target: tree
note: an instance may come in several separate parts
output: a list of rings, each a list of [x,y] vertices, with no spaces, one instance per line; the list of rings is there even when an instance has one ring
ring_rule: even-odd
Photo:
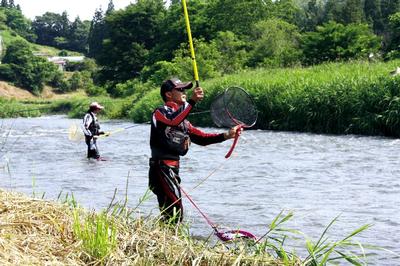
[[[388,53],[387,57],[390,59],[399,58],[400,58],[400,12],[397,12],[389,17],[390,27],[388,42],[388,44],[386,48],[386,50]]]
[[[281,19],[291,24],[295,25],[299,24],[299,19],[301,16],[301,11],[300,7],[296,4],[294,0],[281,0],[277,1],[273,2],[274,7],[273,16],[277,18]]]
[[[272,0],[244,0],[240,1],[234,0],[216,0],[210,2],[208,9],[208,16],[211,29],[212,32],[225,31],[231,31],[240,36],[247,35],[250,28],[259,21],[269,18],[272,14],[274,9]]]
[[[106,15],[109,15],[110,14],[115,10],[114,5],[112,0],[110,0],[108,4],[107,10],[106,11]]]
[[[71,50],[86,53],[88,52],[88,39],[90,23],[88,21],[82,22],[78,16],[71,25],[68,36],[68,48]]]
[[[135,4],[129,5],[126,9],[113,12],[113,13],[106,17],[106,24],[108,37],[102,43],[103,47],[99,53],[95,55],[96,61],[102,68],[99,78],[100,82],[110,81],[113,83],[122,82],[138,76],[138,74],[145,65],[149,56],[149,52],[159,41],[160,32],[165,25],[161,25],[162,18],[164,17],[165,9],[164,4],[162,0],[140,0]]]
[[[222,74],[229,74],[234,73],[239,70],[243,68],[248,58],[248,54],[246,50],[246,46],[245,41],[240,40],[233,32],[227,31],[229,32],[221,32],[217,33],[217,37],[213,41],[217,49],[220,53],[220,56],[218,58],[217,65]]]
[[[32,93],[38,94],[42,91],[44,83],[51,81],[58,74],[57,67],[53,64],[47,61],[46,59],[34,56],[28,43],[24,40],[18,40],[9,44],[2,62],[8,65],[14,76],[14,81],[16,85],[29,89]]]
[[[6,24],[7,26],[23,37],[33,42],[36,38],[36,36],[32,33],[31,28],[31,24],[29,20],[23,16],[22,12],[20,10],[13,8],[8,8],[4,10],[7,17]]]
[[[298,48],[299,44],[300,35],[296,26],[280,19],[276,18],[258,22],[254,27],[249,61],[248,64],[253,67],[261,66],[284,67],[299,63],[300,53]]]
[[[365,22],[365,18],[362,0],[347,0],[345,3],[343,10],[343,20],[344,24],[358,23],[362,23]]]
[[[344,3],[342,2],[345,0],[327,0],[325,4],[324,17],[323,15],[324,19],[323,22],[335,21],[336,22],[343,22],[342,12]]]
[[[67,13],[63,11],[62,15],[50,12],[46,12],[43,16],[37,16],[32,23],[32,28],[37,36],[37,43],[44,45],[54,46],[62,49],[66,48],[67,42],[60,42],[60,38],[67,39],[69,32],[70,28],[70,24]]]
[[[323,20],[323,8],[321,4],[316,0],[310,0],[307,4],[306,8],[305,9],[305,14],[306,18],[305,29],[307,31],[314,31],[316,27],[316,26],[321,24]]]
[[[8,0],[1,0],[1,7],[8,8],[9,7],[8,4]]]
[[[384,30],[384,27],[382,19],[381,4],[381,0],[365,0],[364,7],[364,11],[367,23],[371,25],[372,25],[373,29],[376,34],[382,34]]]
[[[385,0],[381,2],[381,11],[382,15],[383,25],[385,25],[385,33],[388,34],[389,34],[390,28],[389,23],[390,25],[389,19],[391,15],[396,13],[400,11],[400,0]],[[389,38],[386,34],[385,39],[385,43],[389,42],[387,39]]]
[[[107,36],[107,31],[104,18],[103,11],[100,9],[96,9],[95,12],[94,16],[91,22],[89,31],[88,40],[88,53],[87,55],[92,58],[98,57],[100,53],[101,53],[103,45],[102,46],[103,41]]]
[[[303,61],[307,64],[318,64],[327,61],[336,61],[362,58],[366,58],[369,53],[373,52],[377,52],[380,47],[380,38],[373,34],[367,24],[350,24],[346,26],[332,21],[321,26],[318,26],[316,32],[310,32],[303,35],[301,42],[304,56]]]

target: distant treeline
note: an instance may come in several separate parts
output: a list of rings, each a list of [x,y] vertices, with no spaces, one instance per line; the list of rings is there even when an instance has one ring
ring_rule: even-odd
[[[247,69],[288,67],[316,65],[322,63],[363,59],[371,61],[390,60],[400,57],[399,49],[400,41],[400,0],[331,0],[321,1],[277,0],[189,0],[188,5],[200,77],[203,80],[240,72]],[[3,0],[0,10],[0,24],[11,29],[32,42],[80,52],[94,59],[98,67],[92,68],[88,75],[93,80],[88,89],[89,94],[108,94],[114,97],[126,97],[145,87],[149,83],[156,85],[166,78],[172,76],[178,76],[185,80],[193,78],[181,1],[173,0],[167,6],[164,0],[139,0],[120,10],[115,10],[111,0],[106,11],[97,9],[91,21],[69,20],[67,12],[60,14],[48,12],[30,21],[22,15],[19,7],[9,0]]]

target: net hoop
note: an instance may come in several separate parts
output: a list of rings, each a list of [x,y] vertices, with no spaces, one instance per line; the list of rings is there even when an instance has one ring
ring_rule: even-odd
[[[71,124],[68,131],[68,139],[71,141],[75,141],[75,142],[84,140],[84,135],[80,128],[74,123],[75,124]]]
[[[225,242],[232,241],[239,239],[247,239],[256,241],[257,239],[257,237],[251,233],[243,230],[227,230],[229,231],[221,232],[217,232],[216,234],[219,239]]]
[[[243,88],[237,86],[233,86],[224,90],[221,94],[217,95],[211,105],[210,110],[212,119],[215,124],[219,127],[225,127],[230,128],[238,125],[244,128],[249,128],[255,125],[258,117],[258,113],[256,109],[255,104],[252,98]]]

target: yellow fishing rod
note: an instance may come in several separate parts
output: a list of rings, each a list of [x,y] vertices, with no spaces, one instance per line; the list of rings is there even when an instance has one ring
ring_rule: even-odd
[[[182,0],[183,7],[187,33],[188,35],[189,44],[190,48],[192,64],[193,68],[194,76],[196,84],[196,87],[199,87],[199,79],[197,65],[196,61],[195,54],[192,37],[190,26],[190,24],[188,12],[186,2],[186,0]]]

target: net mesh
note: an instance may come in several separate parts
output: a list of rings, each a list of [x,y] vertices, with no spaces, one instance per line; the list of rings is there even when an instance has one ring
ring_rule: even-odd
[[[258,114],[253,101],[249,94],[243,89],[239,87],[230,87],[215,98],[211,105],[211,116],[214,123],[219,127],[233,127],[237,125],[240,125],[247,128],[253,126],[256,122]]]
[[[79,127],[75,124],[71,124],[68,131],[68,136],[69,140],[74,141],[80,141],[84,139],[84,136]]]

